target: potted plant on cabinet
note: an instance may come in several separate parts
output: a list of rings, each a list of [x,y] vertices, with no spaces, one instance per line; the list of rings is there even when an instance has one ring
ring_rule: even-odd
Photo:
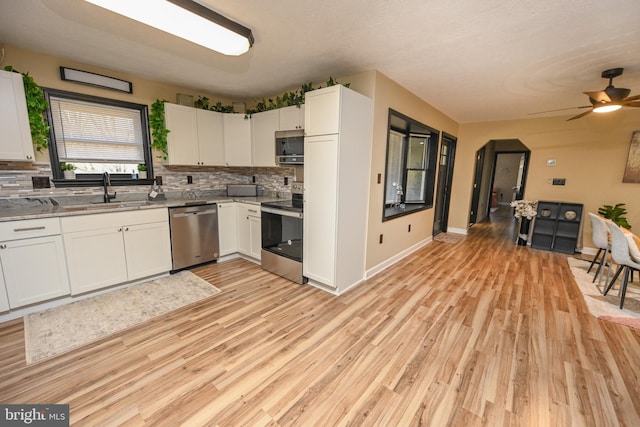
[[[139,179],[147,179],[147,168],[145,164],[139,164],[137,169],[138,171],[138,175]]]
[[[69,163],[61,162],[60,167],[63,172],[64,178],[67,179],[75,179],[75,171],[76,167],[74,165]]]

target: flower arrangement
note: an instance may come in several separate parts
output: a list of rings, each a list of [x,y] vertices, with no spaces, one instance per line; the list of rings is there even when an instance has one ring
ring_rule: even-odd
[[[521,200],[511,201],[510,206],[515,208],[514,216],[519,219],[522,218],[526,218],[530,220],[536,216],[537,212],[537,201]]]

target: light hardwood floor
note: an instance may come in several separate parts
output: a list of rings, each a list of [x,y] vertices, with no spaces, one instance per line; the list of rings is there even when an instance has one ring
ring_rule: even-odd
[[[461,243],[433,242],[340,298],[281,279],[242,259],[199,268],[193,271],[223,291],[214,297],[61,356],[25,367],[22,320],[0,324],[0,403],[70,403],[72,425],[304,426],[365,425],[398,426],[417,425],[448,426],[640,426],[640,331],[595,319],[589,315],[563,255],[516,246],[511,237],[513,224],[509,217],[475,225]]]

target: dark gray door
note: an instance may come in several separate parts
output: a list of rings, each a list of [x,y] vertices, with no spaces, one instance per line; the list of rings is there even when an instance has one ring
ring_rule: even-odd
[[[469,225],[473,225],[476,221],[480,195],[482,179],[485,151],[485,147],[482,147],[476,154],[475,175],[473,187],[472,202],[471,210],[469,220]]]
[[[447,232],[448,219],[451,191],[451,184],[453,176],[453,170],[455,155],[455,150],[457,139],[450,135],[443,133],[441,144],[438,171],[438,183],[436,191],[433,232],[434,236],[442,232]]]

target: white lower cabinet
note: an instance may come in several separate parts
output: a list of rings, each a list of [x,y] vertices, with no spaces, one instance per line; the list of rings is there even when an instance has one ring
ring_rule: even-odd
[[[238,251],[243,254],[259,260],[261,259],[261,213],[259,205],[241,203],[237,203],[237,229]]]
[[[167,208],[129,212],[111,213],[71,217],[61,219],[70,280],[71,294],[75,295],[117,284],[169,271],[171,267],[171,252]]]
[[[59,221],[56,217],[38,220],[12,221],[0,224],[0,257],[1,273],[4,283],[0,288],[0,311],[4,311],[40,302],[69,294],[69,286]]]
[[[9,310],[9,303],[6,291],[6,288],[4,280],[3,274],[0,274],[0,313],[4,312]]]
[[[237,225],[236,202],[229,202],[227,203],[217,203],[218,211],[219,250],[220,256],[225,256],[238,252]]]

